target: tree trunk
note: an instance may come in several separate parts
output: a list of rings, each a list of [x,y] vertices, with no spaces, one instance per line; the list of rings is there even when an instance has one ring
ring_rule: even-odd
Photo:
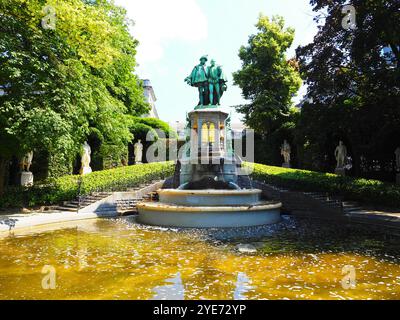
[[[2,195],[4,193],[6,176],[7,162],[8,162],[6,158],[0,157],[0,195]]]

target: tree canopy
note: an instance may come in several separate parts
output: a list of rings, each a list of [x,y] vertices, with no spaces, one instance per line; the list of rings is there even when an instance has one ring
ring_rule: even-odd
[[[140,81],[134,73],[136,65],[135,55],[138,43],[128,32],[129,22],[126,17],[125,10],[106,0],[89,1],[75,0],[3,0],[0,4],[0,88],[6,93],[0,96],[0,147],[2,157],[12,154],[19,156],[30,150],[43,150],[61,155],[66,159],[71,159],[79,150],[81,144],[94,129],[106,144],[123,147],[133,138],[129,129],[130,120],[129,116],[138,116],[148,111]]]
[[[261,14],[256,25],[258,32],[250,36],[247,45],[240,48],[239,56],[242,61],[242,68],[234,74],[234,81],[242,90],[243,97],[251,103],[235,107],[237,111],[243,114],[245,124],[255,130],[256,141],[255,145],[256,161],[278,165],[281,161],[278,150],[284,139],[292,140],[293,133],[299,113],[293,106],[292,99],[302,84],[296,60],[287,58],[286,53],[293,43],[295,31],[293,28],[285,28],[285,23],[283,17],[275,16],[271,19]]]
[[[343,140],[350,150],[354,161],[355,174],[362,175],[368,171],[391,171],[393,167],[393,152],[400,143],[394,137],[400,137],[400,56],[399,52],[400,18],[400,2],[379,0],[373,1],[356,0],[352,1],[355,11],[355,28],[344,28],[342,21],[347,18],[343,12],[343,7],[348,2],[341,0],[312,0],[311,3],[318,14],[316,19],[320,19],[321,26],[312,43],[296,50],[302,73],[308,85],[308,101],[303,105],[302,115],[297,135],[305,153],[312,154],[307,161],[311,168],[323,168],[323,162],[332,163],[332,151],[339,140]]]
[[[301,79],[294,60],[288,60],[285,53],[292,44],[294,37],[294,29],[290,28],[285,29],[283,17],[275,16],[271,19],[261,14],[256,25],[259,33],[249,36],[248,45],[240,47],[239,56],[242,61],[242,68],[233,74],[235,84],[240,87],[244,98],[250,100],[250,104],[238,106],[236,110],[244,115],[245,123],[255,130],[258,133],[264,134],[273,132],[282,126],[287,120],[292,103],[292,98],[301,86]]]

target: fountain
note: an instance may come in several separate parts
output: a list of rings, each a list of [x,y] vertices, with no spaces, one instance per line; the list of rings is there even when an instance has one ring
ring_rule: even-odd
[[[226,88],[226,79],[220,66],[216,66],[213,59],[210,66],[206,67],[207,57],[203,56],[200,60],[200,64],[195,67],[191,75],[185,79],[188,84],[198,88],[200,100],[199,104],[187,115],[187,128],[190,132],[190,143],[176,164],[174,189],[165,189],[158,191],[159,197],[159,202],[142,202],[137,205],[139,214],[137,221],[144,224],[168,227],[206,228],[243,227],[255,226],[276,223],[280,221],[280,213],[281,203],[262,200],[262,194],[261,190],[251,188],[250,178],[241,171],[241,159],[235,155],[232,144],[232,131],[230,127],[230,114],[220,106],[220,100]]]

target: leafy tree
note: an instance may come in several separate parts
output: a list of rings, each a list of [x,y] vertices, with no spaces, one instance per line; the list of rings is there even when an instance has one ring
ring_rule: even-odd
[[[154,118],[144,118],[134,117],[133,120],[135,123],[139,123],[144,124],[150,127],[159,131],[162,131],[165,138],[177,138],[177,134],[175,130],[171,128],[169,124],[161,120]]]
[[[284,28],[285,23],[283,17],[275,16],[271,19],[261,14],[256,25],[259,33],[249,36],[248,45],[240,47],[239,56],[242,61],[242,68],[233,74],[235,84],[241,88],[244,98],[250,100],[249,104],[237,106],[237,111],[243,114],[245,123],[252,128],[264,143],[257,144],[261,148],[267,144],[272,147],[270,154],[266,154],[258,161],[273,163],[279,162],[279,145],[283,142],[281,138],[289,138],[284,136],[293,123],[292,98],[301,86],[301,80],[295,60],[288,60],[285,54],[292,44],[295,30],[291,28]],[[260,155],[260,152],[256,152],[256,157]]]
[[[304,153],[304,166],[331,171],[334,164],[333,149],[340,139],[346,143],[352,156],[355,174],[373,177],[370,172],[380,168],[380,177],[383,177],[393,169],[393,152],[398,143],[394,138],[400,136],[400,104],[399,93],[400,67],[399,42],[400,26],[398,22],[400,18],[400,2],[379,0],[372,1],[356,0],[352,1],[356,14],[356,29],[343,27],[342,22],[347,20],[342,10],[347,1],[341,0],[310,0],[318,15],[316,19],[324,20],[313,43],[297,49],[297,56],[300,63],[301,71],[308,84],[308,101],[303,108],[297,136]]]
[[[95,128],[104,144],[118,148],[125,148],[132,137],[129,129],[130,115],[136,116],[145,113],[148,109],[140,82],[134,72],[136,64],[135,58],[137,42],[128,32],[128,24],[124,10],[105,0],[90,1],[74,0],[57,1],[29,0],[3,0],[0,4],[0,63],[0,89],[4,89],[5,95],[0,96],[0,148],[2,152],[0,156],[0,169],[6,168],[11,155],[19,157],[29,150],[42,151],[57,155],[57,161],[71,162],[80,149],[81,144]],[[47,18],[46,5],[54,8],[56,14],[55,29],[43,28],[42,20]],[[0,181],[0,193],[4,182]]]

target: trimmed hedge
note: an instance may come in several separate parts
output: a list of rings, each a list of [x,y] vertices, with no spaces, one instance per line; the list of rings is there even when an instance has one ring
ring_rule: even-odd
[[[359,179],[348,177],[339,176],[334,174],[309,171],[268,166],[259,164],[255,164],[253,173],[251,175],[253,179],[293,190],[297,190],[315,192],[325,192],[342,196],[346,200],[353,200],[378,205],[400,208],[400,187],[394,184],[386,183],[376,180]],[[252,166],[248,162],[245,166]]]
[[[94,172],[88,175],[82,176],[81,191],[81,195],[85,195],[97,191],[122,190],[127,187],[134,187],[143,183],[147,183],[156,179],[163,179],[173,175],[174,171],[174,162],[163,162],[161,163],[154,163],[123,167],[107,170]],[[20,207],[27,206],[31,207],[41,205],[52,205],[71,200],[76,199],[78,195],[79,181],[80,175],[68,175],[28,188],[23,188],[19,187],[8,189],[4,195],[0,199],[0,207]]]
[[[400,208],[400,187],[395,185],[375,180],[360,179],[338,176],[334,174],[268,166],[254,163],[254,169],[251,175],[253,179],[293,190],[320,192],[325,192],[342,196],[347,200],[352,200],[379,205]],[[82,177],[81,196],[96,191],[121,190],[128,186],[133,187],[158,179],[162,179],[172,176],[174,172],[174,162],[153,163],[131,166],[95,172]],[[79,175],[68,175],[28,188],[17,187],[8,189],[0,199],[0,208],[46,205],[51,205],[75,199],[78,195]],[[246,163],[245,167],[253,164]]]

